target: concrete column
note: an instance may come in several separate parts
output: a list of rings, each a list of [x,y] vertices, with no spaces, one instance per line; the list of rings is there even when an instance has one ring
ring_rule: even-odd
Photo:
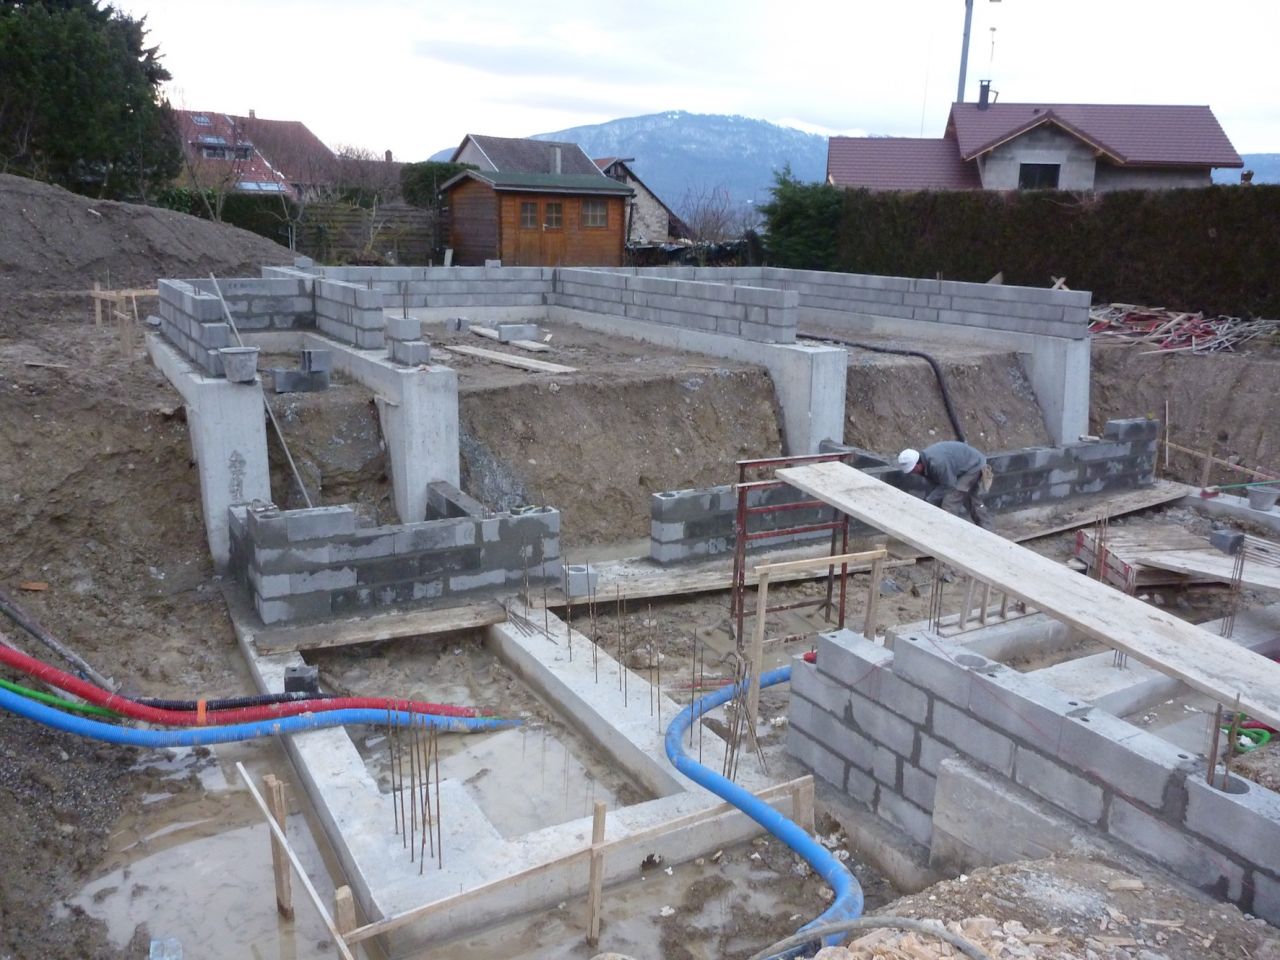
[[[1025,362],[1028,376],[1041,408],[1047,430],[1055,446],[1077,441],[1080,436],[1088,433],[1090,375],[1091,363],[1091,342],[1088,338],[1076,340],[1052,337],[1038,337]]]
[[[445,367],[431,367],[426,370],[407,370],[401,378],[399,397],[394,400],[380,395],[376,398],[382,430],[387,443],[392,470],[394,500],[401,522],[410,523],[426,519],[429,484],[442,480],[456,486],[460,485],[460,465],[458,423],[458,388],[456,371]]]
[[[194,368],[157,334],[147,334],[147,347],[152,360],[184,399],[193,452],[199,471],[202,505],[209,548],[217,570],[224,570],[229,562],[230,550],[228,507],[258,499],[271,500],[265,424],[264,398],[260,379],[248,384],[208,377]]]

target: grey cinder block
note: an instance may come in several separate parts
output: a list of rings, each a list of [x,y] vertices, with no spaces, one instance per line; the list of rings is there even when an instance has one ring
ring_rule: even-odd
[[[1013,741],[963,712],[941,701],[934,701],[931,733],[935,738],[952,744],[967,756],[1007,776],[1011,776],[1013,768],[1014,746]]]
[[[424,341],[403,341],[394,339],[388,341],[391,359],[395,362],[408,366],[417,366],[429,363],[431,355],[430,344]]]
[[[1070,767],[1097,779],[1121,795],[1159,810],[1166,806],[1166,798],[1171,778],[1181,778],[1194,767],[1194,757],[1168,742],[1096,708],[1071,716],[1062,727],[1058,758]]]
[[[279,368],[272,368],[268,371],[272,376],[274,392],[278,394],[284,393],[319,392],[327,389],[330,385],[330,374],[328,370],[315,372],[303,370],[290,370]]]
[[[515,340],[536,340],[539,335],[539,329],[536,324],[520,323],[499,323],[496,328],[499,336],[499,342],[505,343]]]
[[[1049,801],[1091,824],[1097,824],[1101,818],[1104,807],[1104,793],[1102,789],[1034,751],[1020,745],[1016,752],[1014,777],[1016,782]]]
[[[1160,426],[1160,421],[1144,418],[1111,419],[1105,423],[1102,435],[1104,439],[1121,441],[1144,440],[1150,440],[1158,437]]]
[[[1211,546],[1224,553],[1231,556],[1237,555],[1244,546],[1245,536],[1242,532],[1235,531],[1225,528],[1218,528],[1211,531],[1209,541]]]
[[[463,333],[468,332],[470,328],[470,321],[467,317],[459,317],[448,318],[445,323],[445,328],[447,332]]]
[[[1210,786],[1199,775],[1186,778],[1187,806],[1184,822],[1187,828],[1204,837],[1214,840],[1246,861],[1275,867],[1280,864],[1280,795],[1257,784],[1232,777],[1225,791]]]
[[[933,827],[931,815],[896,793],[881,786],[875,806],[876,813],[903,829],[912,839],[925,846],[929,845]]]
[[[422,335],[421,322],[415,318],[395,317],[386,317],[385,332],[388,339],[402,341],[415,341],[420,339]]]
[[[301,354],[301,370],[317,373],[322,372],[332,372],[332,351],[324,349],[302,349]]]
[[[1118,796],[1112,799],[1107,820],[1107,833],[1151,858],[1202,889],[1216,888],[1219,894],[1231,900],[1239,900],[1243,888],[1244,870],[1240,865],[1222,855],[1208,856],[1204,844],[1178,826],[1162,821]]]
[[[290,542],[350,535],[355,533],[355,512],[351,506],[326,506],[288,511],[283,514]]]
[[[573,598],[594,595],[598,582],[598,571],[589,564],[568,564],[563,567],[562,588],[566,595]]]
[[[973,677],[971,666],[981,666],[990,663],[986,659],[966,652],[963,648],[930,634],[898,634],[894,633],[892,669],[896,675],[913,685],[924,689],[958,706],[968,708]]]
[[[316,694],[320,693],[319,680],[319,670],[317,666],[303,664],[301,665],[290,665],[285,668],[284,683],[284,693],[305,693]]]

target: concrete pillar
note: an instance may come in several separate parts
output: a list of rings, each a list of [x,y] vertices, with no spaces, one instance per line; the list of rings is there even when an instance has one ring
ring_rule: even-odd
[[[184,399],[194,455],[199,471],[202,507],[210,551],[217,570],[225,570],[230,556],[228,507],[258,499],[271,500],[266,438],[264,400],[260,379],[250,383],[233,383],[224,379],[207,377],[189,364],[177,351],[157,334],[147,335],[149,356]]]
[[[421,370],[407,370],[402,374],[398,399],[376,396],[382,431],[387,443],[392,472],[394,501],[401,523],[420,522],[426,518],[429,484],[442,480],[456,486],[460,485],[460,465],[458,423],[458,387],[456,370],[439,366]]]
[[[1091,364],[1090,339],[1070,339],[1051,337],[1037,337],[1031,351],[1025,355],[1027,374],[1042,411],[1046,427],[1054,445],[1058,446],[1077,441],[1080,436],[1088,433],[1090,374]]]

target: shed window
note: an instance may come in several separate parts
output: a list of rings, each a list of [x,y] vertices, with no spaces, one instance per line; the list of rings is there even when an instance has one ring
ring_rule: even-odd
[[[561,229],[563,224],[563,202],[549,202],[545,204],[545,219],[544,226],[548,229]]]
[[[582,205],[582,221],[584,227],[607,227],[607,203],[603,200],[583,200]]]
[[[523,229],[535,229],[538,227],[537,202],[522,202],[520,209],[520,227]]]
[[[1059,184],[1060,164],[1021,163],[1019,171],[1019,189],[1057,189]]]

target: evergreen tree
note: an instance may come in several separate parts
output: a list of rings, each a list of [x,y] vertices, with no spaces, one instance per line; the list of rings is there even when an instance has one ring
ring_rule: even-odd
[[[160,97],[159,86],[171,77],[161,64],[157,46],[145,46],[145,17],[136,20],[97,0],[0,0],[0,171],[51,181],[75,191],[100,197],[143,199],[173,179],[180,167],[181,149],[172,113]]]
[[[803,183],[795,179],[789,166],[776,173],[771,201],[760,209],[765,216],[766,232],[765,244],[770,264],[783,267],[817,270],[837,270],[837,232],[841,222],[842,202],[841,190],[827,184]]]

